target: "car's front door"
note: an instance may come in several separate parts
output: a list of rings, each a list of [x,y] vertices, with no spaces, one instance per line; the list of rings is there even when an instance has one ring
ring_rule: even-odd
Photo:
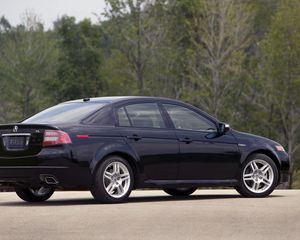
[[[179,153],[179,146],[176,135],[173,129],[167,129],[167,123],[164,119],[158,104],[154,102],[147,102],[145,103],[130,104],[123,106],[121,106],[116,109],[116,113],[121,133],[125,138],[129,144],[139,157],[145,172],[146,176],[149,180],[173,180],[177,178],[179,161],[177,157]]]
[[[227,180],[234,179],[239,167],[240,155],[236,139],[235,140],[234,136],[229,132],[220,136],[217,132],[217,128],[213,122],[191,109],[182,106],[171,104],[163,104],[174,126],[180,145],[180,162],[178,180]]]

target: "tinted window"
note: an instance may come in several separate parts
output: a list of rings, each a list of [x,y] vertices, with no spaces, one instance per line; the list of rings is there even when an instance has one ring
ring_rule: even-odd
[[[131,125],[125,110],[123,106],[122,108],[119,108],[117,112],[118,122],[119,120],[119,126],[129,126]]]
[[[176,129],[192,130],[201,131],[216,131],[216,129],[215,125],[197,113],[187,108],[176,105],[167,104],[163,104],[168,113]]]
[[[92,124],[102,126],[113,126],[115,125],[115,121],[113,116],[113,112],[111,106],[105,106],[99,110],[94,114],[85,119],[83,123],[88,124]]]
[[[155,103],[144,103],[142,104],[134,104],[126,106],[125,109],[123,110],[126,110],[132,126],[136,127],[157,128],[164,128],[165,124],[161,115],[158,105]],[[129,126],[127,125],[121,125],[124,124],[128,124],[127,120],[124,120],[128,117],[124,115],[127,113],[122,112],[122,110],[117,111],[121,113],[119,114],[123,114],[122,122],[120,120],[120,126]]]
[[[87,103],[81,102],[83,103],[66,103],[57,105],[47,109],[23,121],[23,123],[47,123],[45,124],[51,123],[55,124],[56,123],[73,122],[77,122],[83,119],[99,109],[105,105],[104,103]]]

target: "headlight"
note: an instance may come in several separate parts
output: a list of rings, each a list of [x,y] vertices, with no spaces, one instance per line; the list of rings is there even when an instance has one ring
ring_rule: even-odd
[[[277,151],[281,152],[285,152],[285,151],[284,147],[280,145],[276,145],[275,147]]]

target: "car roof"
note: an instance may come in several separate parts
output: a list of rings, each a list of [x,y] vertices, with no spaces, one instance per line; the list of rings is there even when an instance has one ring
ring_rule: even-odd
[[[64,103],[68,103],[85,102],[104,103],[114,103],[123,101],[128,100],[135,100],[133,99],[142,100],[151,100],[158,101],[156,100],[174,101],[178,101],[173,99],[168,98],[158,97],[139,96],[109,96],[107,97],[102,97],[86,98],[68,101]]]
[[[218,122],[218,120],[214,117],[209,114],[190,104],[179,100],[168,98],[163,97],[143,96],[110,96],[106,97],[102,97],[86,98],[74,100],[72,100],[64,103],[80,103],[88,102],[93,103],[114,104],[120,102],[120,103],[130,101],[134,102],[134,100],[145,101],[164,101],[170,103],[178,103],[185,106],[189,106],[192,108],[202,112],[202,115],[204,115],[210,119],[216,122]]]

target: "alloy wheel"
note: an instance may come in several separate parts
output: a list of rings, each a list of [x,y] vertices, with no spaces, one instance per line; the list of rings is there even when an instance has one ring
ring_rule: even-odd
[[[258,159],[256,159],[249,162],[244,169],[243,174],[243,182],[247,189],[254,193],[263,193],[267,191],[272,185],[274,181],[274,173],[272,168],[270,164],[264,160]]]
[[[37,197],[41,197],[46,195],[50,193],[52,190],[52,188],[48,187],[42,187],[38,188],[34,188],[36,189],[30,188],[29,189],[30,191],[33,195]]]
[[[106,191],[111,197],[116,198],[120,198],[124,196],[128,191],[130,187],[130,180],[131,182],[130,174],[128,169],[123,163],[116,161],[114,161],[109,164],[105,169],[103,175],[103,181],[104,187]]]

